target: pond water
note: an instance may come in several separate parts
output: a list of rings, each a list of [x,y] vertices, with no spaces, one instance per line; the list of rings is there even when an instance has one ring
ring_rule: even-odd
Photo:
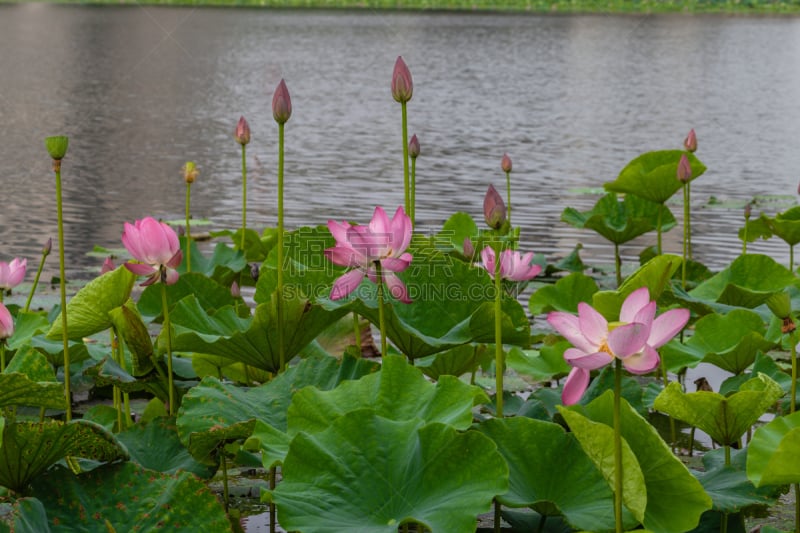
[[[481,220],[483,195],[489,183],[505,186],[499,160],[505,151],[513,158],[513,221],[522,227],[523,246],[556,259],[582,241],[584,261],[610,264],[612,247],[559,221],[564,207],[590,208],[599,196],[591,189],[613,179],[629,160],[646,150],[679,148],[690,127],[697,129],[700,158],[710,170],[692,186],[696,258],[720,269],[739,253],[743,203],[758,194],[785,195],[794,203],[800,165],[800,19],[705,16],[557,16],[420,13],[295,11],[127,6],[97,7],[28,4],[0,6],[0,178],[3,188],[0,216],[0,259],[27,255],[35,265],[44,240],[57,236],[53,177],[43,140],[47,135],[68,134],[71,146],[63,167],[66,250],[70,268],[99,265],[100,259],[84,255],[95,245],[119,249],[123,222],[147,216],[182,219],[185,189],[180,168],[185,161],[196,161],[201,174],[192,188],[192,216],[210,219],[216,229],[240,224],[240,151],[231,134],[240,115],[249,119],[254,137],[249,147],[249,227],[275,225],[277,131],[269,106],[277,82],[285,77],[295,109],[286,129],[286,183],[287,227],[324,223],[330,218],[367,221],[375,204],[393,208],[403,200],[399,106],[391,97],[389,85],[395,57],[402,54],[413,73],[416,88],[409,106],[409,129],[419,137],[423,152],[417,163],[419,228],[433,231],[455,210],[465,210]],[[770,241],[753,246],[788,264],[786,245]],[[628,265],[653,238],[647,236],[622,248]],[[666,235],[665,251],[680,253],[680,227]],[[710,198],[733,201],[732,207],[708,207]],[[756,207],[773,212],[787,208],[785,201]]]

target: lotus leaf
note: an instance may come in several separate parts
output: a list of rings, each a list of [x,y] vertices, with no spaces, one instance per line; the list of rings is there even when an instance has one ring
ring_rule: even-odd
[[[660,204],[664,203],[682,188],[682,183],[676,179],[678,164],[682,155],[686,154],[692,169],[690,182],[704,173],[706,168],[693,154],[680,150],[665,150],[648,152],[636,157],[623,168],[616,180],[604,184],[605,190],[623,193],[630,193]]]
[[[757,488],[766,485],[778,485],[794,483],[800,483],[800,463],[798,459],[800,455],[800,411],[788,415],[777,417],[767,424],[757,429],[749,446],[747,461],[747,477]]]

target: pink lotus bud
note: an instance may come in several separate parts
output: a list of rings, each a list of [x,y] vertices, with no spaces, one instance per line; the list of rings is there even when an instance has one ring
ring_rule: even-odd
[[[746,220],[749,220],[751,216],[752,207],[751,202],[748,202],[745,206],[744,211],[744,215]]]
[[[400,103],[408,102],[412,98],[413,92],[413,81],[410,71],[401,56],[398,56],[394,68],[392,79],[391,87],[393,98]]]
[[[504,172],[509,173],[512,171],[512,163],[511,158],[507,155],[509,154],[505,153],[502,158],[501,161],[501,168]]]
[[[409,155],[412,159],[416,159],[419,155],[420,151],[420,144],[415,133],[409,141]]]
[[[42,250],[42,255],[46,257],[47,256],[49,255],[52,249],[52,238],[48,238]]]
[[[692,176],[692,171],[691,166],[687,157],[684,153],[683,155],[682,153],[680,161],[677,168],[677,179],[683,183],[688,183]]]
[[[187,184],[192,184],[195,180],[199,173],[194,162],[188,161],[190,162],[186,162],[182,168],[184,179]]]
[[[475,251],[474,246],[470,238],[468,237],[464,239],[463,246],[463,254],[468,258],[473,258],[475,255]]]
[[[484,214],[487,225],[491,228],[496,229],[500,229],[503,225],[506,219],[506,207],[502,198],[493,185],[490,184],[484,199]]]
[[[273,116],[276,122],[280,124],[285,124],[291,116],[292,110],[291,101],[288,89],[283,78],[281,79],[273,95],[272,106]]]
[[[687,151],[692,153],[697,150],[697,141],[695,131],[694,129],[691,129],[684,141],[684,146]]]
[[[239,286],[237,282],[233,280],[230,291],[232,296],[235,298],[239,298],[241,295],[241,291]]]
[[[12,336],[14,332],[14,328],[13,317],[5,306],[0,302],[0,340],[6,339]]]
[[[116,268],[111,257],[109,256],[107,257],[106,257],[101,267],[100,274],[101,275],[112,271]]]
[[[251,133],[249,125],[245,118],[241,116],[238,122],[236,127],[234,136],[237,142],[242,145],[247,145],[250,141],[251,137]]]

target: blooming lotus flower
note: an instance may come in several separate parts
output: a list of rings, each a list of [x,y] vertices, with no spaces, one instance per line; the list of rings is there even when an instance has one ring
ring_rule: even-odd
[[[394,67],[391,85],[391,89],[393,97],[397,102],[402,103],[408,102],[412,98],[413,92],[413,81],[410,71],[401,56],[398,56]]]
[[[688,183],[690,180],[692,175],[692,171],[690,163],[688,159],[685,154],[682,154],[677,168],[677,173],[676,175],[677,179],[683,183]]]
[[[5,306],[0,302],[0,340],[6,339],[12,336],[14,332],[14,328],[13,317]]]
[[[331,300],[338,300],[353,292],[366,275],[374,283],[378,283],[377,276],[376,263],[381,263],[382,277],[393,297],[405,303],[410,303],[407,288],[395,273],[404,271],[410,264],[412,257],[410,253],[404,252],[411,242],[413,225],[401,206],[390,220],[382,207],[376,207],[372,218],[368,226],[351,225],[346,222],[339,223],[330,219],[327,226],[336,241],[336,245],[324,251],[326,257],[336,265],[354,268],[339,277],[334,284],[331,293]]]
[[[647,287],[643,287],[631,293],[622,304],[619,321],[610,323],[596,310],[584,302],[578,303],[578,316],[563,312],[551,312],[547,318],[548,323],[574,345],[565,351],[564,358],[573,368],[566,381],[562,394],[563,405],[575,404],[581,397],[589,384],[590,371],[600,368],[619,358],[628,371],[635,374],[646,374],[657,368],[660,361],[657,350],[679,332],[689,320],[690,312],[686,309],[672,309],[656,318],[656,301],[651,301]]]
[[[241,145],[247,145],[250,141],[251,137],[251,133],[249,125],[245,118],[241,116],[237,124],[234,134],[235,140]]]
[[[530,263],[533,258],[533,252],[529,252],[521,256],[519,252],[509,249],[501,251],[500,262],[500,274],[502,279],[519,282],[523,281],[527,281],[538,275],[541,271],[542,267],[536,264],[532,265]],[[493,279],[496,269],[496,257],[494,249],[488,246],[482,250],[481,255],[484,267]]]
[[[5,291],[12,289],[22,282],[26,273],[27,259],[14,258],[9,262],[0,261],[0,290]]]
[[[420,144],[416,134],[414,133],[409,141],[409,155],[412,159],[416,159],[420,153]]]
[[[484,212],[485,220],[488,226],[493,229],[500,229],[506,221],[506,207],[502,197],[497,191],[494,186],[490,184],[484,199]]]
[[[182,255],[177,234],[170,226],[151,217],[147,217],[132,224],[125,222],[122,237],[122,242],[128,251],[138,263],[126,262],[125,267],[136,275],[145,275],[149,278],[140,285],[147,286],[161,280],[165,281],[168,285],[177,282],[179,276],[176,269],[182,260]]]
[[[509,173],[512,171],[512,161],[508,154],[506,153],[502,156],[501,163],[501,168],[504,172]]]
[[[697,142],[695,130],[691,129],[684,141],[684,148],[689,152],[695,152],[697,149]]]
[[[290,118],[292,111],[291,101],[288,89],[283,79],[281,79],[274,93],[272,103],[272,108],[274,120],[280,124],[286,123]]]

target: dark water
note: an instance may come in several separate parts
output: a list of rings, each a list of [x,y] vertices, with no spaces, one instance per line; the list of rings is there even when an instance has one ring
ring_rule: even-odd
[[[286,129],[286,225],[323,224],[330,218],[366,221],[377,204],[393,208],[403,202],[399,105],[392,98],[388,87],[395,58],[403,54],[414,76],[415,92],[409,107],[409,130],[419,136],[423,151],[418,161],[418,220],[433,228],[458,209],[480,217],[486,185],[505,186],[499,160],[505,151],[513,157],[514,223],[522,226],[524,246],[555,259],[583,241],[586,261],[610,263],[612,249],[585,232],[573,229],[558,219],[566,206],[588,209],[598,197],[581,190],[612,180],[629,160],[646,150],[679,148],[690,127],[698,130],[699,156],[710,170],[692,186],[696,257],[720,269],[738,254],[742,203],[758,194],[795,195],[800,171],[800,19],[705,16],[571,16],[289,11],[140,7],[73,7],[31,4],[0,6],[0,260],[24,255],[36,263],[42,243],[56,232],[54,181],[43,140],[47,135],[68,134],[71,146],[63,167],[67,258],[77,268],[101,262],[84,254],[94,246],[119,247],[122,223],[146,216],[182,219],[185,193],[180,167],[190,159],[202,170],[192,190],[192,216],[211,219],[216,229],[240,224],[240,151],[231,134],[240,114],[248,117],[254,136],[249,148],[249,227],[275,225],[277,131],[270,108],[273,89],[285,77],[295,109]],[[786,245],[771,241],[754,247],[788,263]],[[680,253],[680,227],[665,236],[665,251]],[[733,208],[704,208],[711,196],[740,202]],[[652,237],[622,248],[630,263]]]

